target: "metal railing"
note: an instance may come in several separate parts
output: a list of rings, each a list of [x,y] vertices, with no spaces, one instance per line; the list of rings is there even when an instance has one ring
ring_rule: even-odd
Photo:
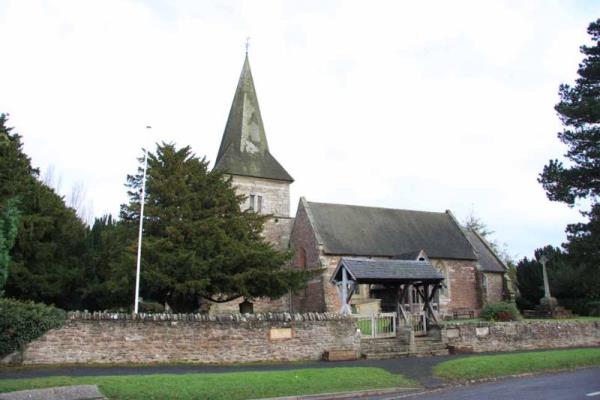
[[[361,333],[361,337],[365,339],[396,337],[396,332],[397,314],[392,312],[393,313],[381,313],[369,315],[355,315],[358,327]]]

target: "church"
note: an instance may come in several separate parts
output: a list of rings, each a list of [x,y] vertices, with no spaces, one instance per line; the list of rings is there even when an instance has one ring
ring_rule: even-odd
[[[290,249],[294,252],[293,268],[316,269],[323,271],[310,281],[304,290],[278,299],[241,299],[211,306],[210,313],[247,312],[348,312],[363,314],[400,311],[404,314],[426,310],[437,319],[462,313],[477,315],[485,304],[502,301],[508,294],[506,266],[486,241],[475,232],[465,230],[450,211],[436,212],[323,203],[300,198],[295,217],[290,216],[290,187],[294,180],[290,174],[270,152],[247,54],[246,55],[214,167],[230,176],[238,193],[245,195],[247,209],[270,216],[264,228],[264,237],[274,246],[282,250]],[[350,279],[341,283],[342,275]]]

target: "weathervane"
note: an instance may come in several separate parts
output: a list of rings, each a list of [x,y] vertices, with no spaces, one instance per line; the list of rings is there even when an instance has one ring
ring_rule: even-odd
[[[247,37],[246,40],[245,45],[245,49],[247,55],[248,53],[249,47],[250,37]]]

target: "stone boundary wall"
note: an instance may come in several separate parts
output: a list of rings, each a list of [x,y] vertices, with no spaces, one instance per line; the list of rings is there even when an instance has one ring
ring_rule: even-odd
[[[22,352],[12,357],[12,362],[28,364],[125,363],[193,362],[198,363],[234,363],[276,361],[321,360],[325,351],[336,350],[359,352],[360,342],[353,319],[334,314],[248,314],[244,315],[212,316],[197,314],[143,314],[79,313],[69,313],[68,320],[62,328],[52,330],[26,346]]]
[[[446,325],[441,331],[442,338],[448,345],[450,349],[459,352],[489,352],[544,349],[588,346],[600,346],[600,321],[567,321],[554,320],[550,321],[533,321],[511,322],[481,323],[477,325],[464,324]]]

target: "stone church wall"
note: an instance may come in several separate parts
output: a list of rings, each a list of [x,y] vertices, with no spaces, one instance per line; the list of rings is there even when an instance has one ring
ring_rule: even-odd
[[[247,196],[252,195],[262,196],[262,214],[271,214],[276,217],[290,217],[290,197],[289,182],[234,175],[232,178],[232,183],[238,193],[243,194]],[[249,208],[249,198],[246,201],[246,208]]]
[[[503,300],[504,290],[504,277],[502,273],[490,272],[484,272],[487,282],[487,287],[485,291],[485,300],[488,304],[493,303],[499,302]]]
[[[480,292],[480,286],[477,277],[476,261],[464,260],[445,260],[442,262],[448,271],[449,282],[445,283],[449,286],[449,294],[450,300],[446,305],[448,310],[463,308],[473,309],[477,312],[481,309]]]
[[[64,327],[50,331],[27,346],[21,355],[23,364],[123,363],[193,362],[198,363],[230,363],[280,361],[321,360],[324,351],[335,349],[358,352],[360,348],[360,339],[356,333],[356,325],[353,319],[331,314],[317,314],[233,315],[217,319],[198,314],[163,314],[132,320],[131,315],[95,314],[72,314]]]
[[[294,253],[293,266],[297,268],[322,268],[320,257],[319,245],[310,224],[306,210],[301,202],[298,208],[293,229],[290,238],[290,248]],[[324,286],[324,281],[327,275],[326,272],[317,276],[309,281],[306,288],[298,293],[292,296],[292,312],[321,312],[325,311]]]
[[[280,250],[287,251],[289,247],[291,231],[294,224],[294,218],[284,217],[275,217],[268,220],[264,225],[263,234],[266,240]]]

